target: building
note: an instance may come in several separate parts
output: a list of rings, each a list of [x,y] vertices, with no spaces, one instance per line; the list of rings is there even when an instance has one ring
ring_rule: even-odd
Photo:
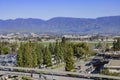
[[[108,64],[105,64],[105,66],[103,66],[111,72],[113,72],[120,73],[120,60],[110,60]]]
[[[18,54],[8,54],[4,55],[0,55],[0,65],[5,66],[15,66],[16,65],[17,55]]]

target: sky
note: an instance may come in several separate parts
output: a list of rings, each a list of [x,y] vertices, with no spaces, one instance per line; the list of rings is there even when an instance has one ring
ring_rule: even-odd
[[[120,15],[120,0],[0,0],[0,19],[6,20],[7,19],[25,18],[39,18],[45,20],[47,20],[54,17],[67,17],[84,18],[93,18],[107,16],[115,16]]]

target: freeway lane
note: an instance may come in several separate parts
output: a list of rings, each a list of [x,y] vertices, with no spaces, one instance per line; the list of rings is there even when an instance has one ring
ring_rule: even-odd
[[[111,76],[98,74],[92,74],[84,73],[86,74],[73,72],[59,71],[54,70],[50,69],[52,70],[42,69],[28,68],[18,67],[14,67],[4,66],[0,66],[0,68],[8,68],[12,70],[13,69],[25,70],[29,71],[33,70],[31,71],[42,72],[50,74],[61,75],[73,74],[81,76],[92,77],[103,78],[116,79],[120,79],[120,77],[115,76]]]
[[[43,77],[39,78],[34,78],[31,80],[54,80],[52,79],[61,80],[94,80],[92,79],[86,79],[82,78],[70,77],[63,76],[59,76],[53,75],[55,76],[47,75],[40,75]],[[31,76],[31,73],[15,72],[5,71],[0,71],[0,75],[1,74],[14,75],[19,76],[17,75],[22,76]],[[46,78],[45,79],[45,77],[46,77]]]

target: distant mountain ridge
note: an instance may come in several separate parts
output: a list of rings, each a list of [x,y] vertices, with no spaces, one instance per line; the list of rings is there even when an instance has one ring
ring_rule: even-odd
[[[45,21],[45,20],[40,19],[28,18],[29,19],[20,18],[12,20],[13,19],[5,20],[0,20],[0,32],[4,31],[5,32],[35,32],[48,33],[46,32],[53,33],[111,33],[120,32],[120,16],[110,16],[108,17],[100,17],[95,19],[89,18],[90,19],[84,18],[78,18],[62,17],[56,17]]]

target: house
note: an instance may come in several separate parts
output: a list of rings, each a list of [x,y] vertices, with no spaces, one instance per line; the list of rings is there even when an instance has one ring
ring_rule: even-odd
[[[113,72],[120,73],[120,60],[110,60],[108,64],[105,64],[105,66],[103,66],[111,72]]]

